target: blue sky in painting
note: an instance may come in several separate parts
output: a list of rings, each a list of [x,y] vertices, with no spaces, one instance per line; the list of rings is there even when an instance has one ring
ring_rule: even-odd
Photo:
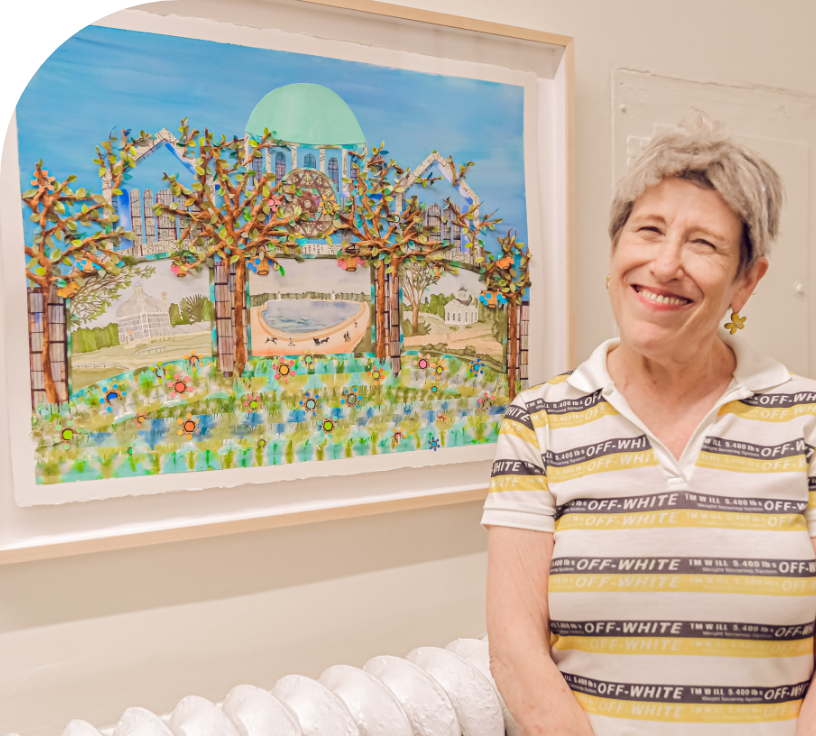
[[[417,166],[433,149],[462,163],[472,159],[477,165],[468,175],[468,182],[483,200],[487,213],[497,208],[504,221],[499,229],[517,228],[520,241],[527,241],[523,147],[523,87],[416,72],[300,54],[152,34],[89,26],[72,37],[54,52],[33,77],[16,106],[22,187],[26,190],[34,163],[41,158],[49,172],[60,177],[76,173],[80,184],[102,191],[92,159],[95,145],[110,132],[127,128],[154,133],[165,127],[175,134],[181,118],[187,116],[192,126],[230,135],[242,135],[250,113],[261,98],[276,87],[301,82],[319,84],[334,90],[353,110],[370,146],[385,140],[391,156],[404,166]],[[137,168],[141,188],[155,174],[155,189],[161,188],[161,168],[174,164],[171,156],[155,156]],[[34,230],[26,218],[26,240]],[[446,196],[447,183],[436,184]],[[167,173],[181,173],[178,165]]]

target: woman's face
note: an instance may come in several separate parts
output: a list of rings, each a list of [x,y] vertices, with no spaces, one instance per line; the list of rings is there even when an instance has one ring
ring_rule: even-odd
[[[743,223],[715,190],[702,188],[686,180],[672,177],[649,189],[638,198],[616,245],[612,246],[610,258],[610,293],[614,315],[620,330],[622,343],[651,358],[672,357],[681,360],[691,358],[700,346],[715,335],[723,316],[729,308],[739,312],[768,268],[767,258],[760,258],[750,271],[737,277]]]

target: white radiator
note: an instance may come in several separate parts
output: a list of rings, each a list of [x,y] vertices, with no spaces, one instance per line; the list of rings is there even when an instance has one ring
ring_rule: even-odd
[[[506,736],[521,736],[499,694],[489,669],[488,643],[485,639],[457,639],[445,648],[424,647],[413,650],[404,658],[381,656],[372,659],[361,669],[345,665],[330,666],[317,681],[301,675],[285,675],[268,691],[249,685],[237,685],[219,705],[194,695],[183,698],[171,713],[160,717],[141,707],[128,707],[116,727],[100,731],[86,721],[76,720],[68,724],[61,736]]]

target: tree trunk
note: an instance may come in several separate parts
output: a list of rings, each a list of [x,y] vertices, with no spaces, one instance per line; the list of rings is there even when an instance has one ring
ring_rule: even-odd
[[[389,353],[391,361],[392,372],[398,375],[401,369],[401,345],[400,332],[401,328],[400,311],[400,292],[399,265],[397,264],[391,275],[390,316]]]
[[[381,360],[386,358],[386,338],[385,317],[387,308],[386,303],[385,268],[384,264],[380,261],[380,267],[375,269],[376,288],[375,289],[375,353],[376,357]]]
[[[49,306],[50,294],[48,288],[43,287],[42,292],[43,305],[41,322],[42,330],[42,352],[41,357],[43,373],[44,388],[47,402],[55,404],[60,401],[56,385],[54,381],[51,362],[50,324],[49,319]]]
[[[418,300],[414,303],[412,303],[412,320],[413,334],[416,335],[418,330],[419,310],[420,304]]]
[[[247,347],[245,295],[246,287],[246,263],[242,256],[235,264],[236,268],[233,301],[233,309],[235,329],[235,359],[233,375],[239,378],[242,376],[248,357]]]
[[[509,385],[509,396],[511,402],[516,396],[517,368],[518,346],[518,332],[517,309],[515,300],[508,300],[508,343],[507,370]]]

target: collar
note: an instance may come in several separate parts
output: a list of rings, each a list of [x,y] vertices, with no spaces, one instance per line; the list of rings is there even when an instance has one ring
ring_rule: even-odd
[[[734,373],[735,382],[753,392],[763,391],[785,383],[791,379],[791,374],[783,364],[754,350],[745,343],[744,339],[735,339],[727,331],[721,330],[720,337],[734,352],[737,364]],[[586,361],[579,366],[567,379],[567,383],[579,390],[588,393],[612,387],[613,383],[607,368],[607,355],[612,348],[618,346],[620,342],[619,338],[614,338],[601,343]]]

